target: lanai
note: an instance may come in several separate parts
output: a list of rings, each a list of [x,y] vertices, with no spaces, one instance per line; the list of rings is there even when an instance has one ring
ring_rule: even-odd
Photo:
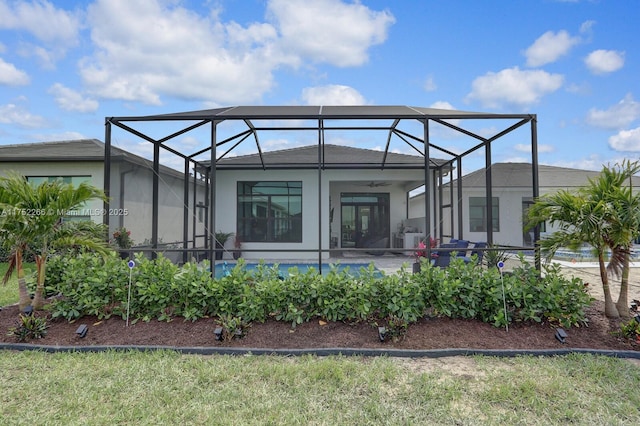
[[[422,184],[428,195],[424,197],[424,228],[428,237],[445,235],[443,224],[448,223],[451,234],[462,239],[462,187],[449,184],[450,200],[457,200],[457,207],[440,203],[443,180],[451,179],[461,183],[464,161],[472,157],[484,156],[487,206],[492,204],[491,171],[494,145],[528,123],[530,128],[525,141],[530,147],[531,169],[531,195],[538,197],[537,124],[535,114],[496,114],[404,106],[238,106],[205,110],[145,116],[106,117],[105,134],[105,193],[112,194],[111,151],[114,126],[128,134],[148,143],[153,153],[153,181],[151,185],[150,250],[156,250],[159,244],[160,182],[158,175],[162,155],[166,154],[183,163],[184,175],[191,178],[184,180],[182,225],[183,231],[182,249],[186,258],[188,250],[205,248],[214,264],[216,217],[216,184],[216,174],[219,169],[234,167],[248,170],[313,169],[321,176],[326,170],[380,169],[423,170]],[[273,133],[311,140],[318,146],[316,164],[264,163],[265,141]],[[352,135],[359,139],[364,134],[375,134],[370,140],[383,148],[378,162],[357,162],[329,161],[324,155],[325,145]],[[196,242],[195,217],[199,206],[193,193],[200,184],[205,188],[204,242],[200,248]],[[398,164],[388,162],[389,154],[399,146],[422,157],[422,164]],[[244,165],[228,160],[241,145],[253,145],[260,161]],[[188,152],[174,143],[179,138],[195,132],[206,139],[208,146]],[[444,132],[463,138],[467,144],[463,150],[455,152],[445,146],[446,138],[433,136]],[[323,235],[323,216],[319,210],[317,254],[320,263],[324,252],[330,250]],[[486,210],[486,223],[492,224],[492,208]],[[320,198],[325,190],[319,177],[317,193]],[[492,226],[487,226],[487,242],[492,243]],[[109,224],[112,219],[107,215],[104,223]],[[105,209],[112,207],[107,200]],[[535,240],[540,237],[536,229]]]

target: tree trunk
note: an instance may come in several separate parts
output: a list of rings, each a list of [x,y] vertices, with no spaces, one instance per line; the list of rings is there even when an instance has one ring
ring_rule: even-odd
[[[19,307],[20,311],[22,311],[31,304],[31,300],[24,277],[18,278],[19,300]]]
[[[44,285],[45,265],[46,257],[42,256],[35,256],[37,271],[37,283],[34,297],[32,305],[34,309],[39,310],[43,308],[44,304]]]
[[[22,262],[22,250],[17,250],[15,254],[15,268],[18,281],[19,297],[19,308],[22,312],[26,307],[30,305],[31,299],[29,294],[24,276],[24,272]]]
[[[607,272],[604,261],[604,254],[600,251],[598,255],[600,274],[603,287],[604,296],[605,302],[605,315],[609,318],[619,318],[620,316],[617,308],[613,301],[609,285]]]
[[[616,306],[619,313],[620,317],[625,318],[630,318],[631,314],[629,309],[628,298],[629,277],[630,273],[630,264],[629,253],[627,252],[624,256],[621,279],[621,283],[620,292]]]

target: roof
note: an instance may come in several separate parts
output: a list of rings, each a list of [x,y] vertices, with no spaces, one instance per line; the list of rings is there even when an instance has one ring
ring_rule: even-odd
[[[306,119],[375,119],[432,118],[450,119],[471,118],[520,118],[531,117],[531,114],[500,114],[407,106],[392,106],[361,105],[357,106],[236,106],[212,109],[147,116],[123,117],[111,117],[112,120],[119,121],[181,120],[217,120],[234,119],[238,120],[245,119],[251,120],[256,119],[291,119],[295,120]]]
[[[95,139],[80,139],[76,140],[53,141],[5,145],[0,145],[0,162],[46,162],[54,160],[57,161],[95,161],[104,162],[104,155],[105,145],[102,141]],[[112,158],[119,159],[125,159],[133,163],[142,164],[149,161],[149,160],[119,148],[112,146]]]
[[[104,143],[95,139],[83,139],[81,140],[72,140],[45,142],[4,145],[0,146],[0,162],[22,162],[59,161],[104,161]]]
[[[0,145],[0,163],[7,162],[69,162],[74,161],[97,162],[103,163],[105,158],[105,143],[96,139],[80,139],[76,140],[55,141],[4,145]],[[123,161],[140,166],[146,167],[151,169],[153,165],[152,161],[119,148],[112,146],[111,157],[113,161]],[[163,172],[177,176],[183,176],[182,172],[160,165]]]
[[[592,171],[562,167],[545,165],[538,165],[539,188],[576,188],[585,186],[589,178],[594,179],[600,175],[600,171]],[[531,188],[532,182],[532,165],[529,163],[496,163],[491,166],[492,187],[506,187],[515,188],[520,187],[527,188]],[[483,168],[466,175],[462,177],[462,184],[464,188],[485,187],[485,169]],[[640,186],[640,177],[637,176],[633,178],[634,185]]]
[[[324,144],[322,151],[323,160],[321,163],[324,168],[347,168],[351,167],[360,169],[369,168],[382,168],[384,163],[384,168],[423,169],[425,164],[424,156],[386,152],[382,151],[329,144]],[[220,169],[235,169],[244,168],[249,169],[262,168],[264,163],[264,168],[317,168],[319,155],[318,150],[318,144],[294,148],[219,159],[215,166]],[[445,161],[431,158],[431,166],[441,166]],[[200,161],[202,165],[209,166],[209,161]]]

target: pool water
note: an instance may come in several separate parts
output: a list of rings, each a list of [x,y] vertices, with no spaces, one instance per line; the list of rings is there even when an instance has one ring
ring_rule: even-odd
[[[355,277],[360,276],[360,269],[364,267],[366,270],[370,264],[362,263],[346,263],[334,264],[322,263],[322,274],[327,275],[331,270],[331,265],[341,272],[347,269],[349,274]],[[296,267],[299,274],[305,274],[312,268],[316,271],[318,271],[318,263],[278,263],[279,274],[284,278],[289,277],[289,270]],[[225,263],[217,263],[215,267],[215,274],[216,278],[223,277],[226,271],[231,271],[235,266],[235,264],[229,264]],[[259,264],[251,263],[244,264],[245,270],[250,272],[256,269]],[[276,265],[275,263],[264,263],[264,267],[270,268]],[[381,277],[382,273],[376,268],[374,275],[377,277]]]
[[[576,251],[565,248],[560,248],[555,252],[554,259],[559,260],[568,260],[572,261],[574,260],[578,262],[583,261],[597,261],[597,257],[594,256],[593,249],[590,247],[581,247]],[[636,247],[634,247],[631,252],[630,259],[632,262],[640,260],[640,250]],[[606,262],[609,260],[610,252],[609,250],[606,250],[605,255]]]

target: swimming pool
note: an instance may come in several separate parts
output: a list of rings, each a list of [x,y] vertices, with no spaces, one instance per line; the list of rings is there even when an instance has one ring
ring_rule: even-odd
[[[279,275],[284,278],[288,277],[292,268],[297,268],[298,274],[306,274],[311,268],[318,272],[318,263],[263,263],[263,265],[268,268],[278,265]],[[348,269],[348,274],[356,277],[360,275],[360,268],[368,269],[369,263],[338,263],[334,264],[322,263],[322,274],[327,275],[330,271],[332,266],[336,268],[340,272]],[[225,263],[217,263],[215,267],[215,274],[216,278],[223,277],[226,271],[231,271],[235,266],[235,264],[223,262]],[[261,264],[255,263],[245,263],[244,268],[249,272],[253,271]],[[376,267],[374,274],[377,277],[381,277],[382,273]]]
[[[597,257],[593,254],[593,248],[588,246],[584,246],[575,251],[565,248],[561,248],[556,251],[554,255],[554,259],[559,260],[564,260],[580,262],[583,261],[597,261]],[[636,245],[631,252],[630,258],[631,262],[640,260],[640,250]],[[608,261],[611,252],[606,249],[605,258]]]

